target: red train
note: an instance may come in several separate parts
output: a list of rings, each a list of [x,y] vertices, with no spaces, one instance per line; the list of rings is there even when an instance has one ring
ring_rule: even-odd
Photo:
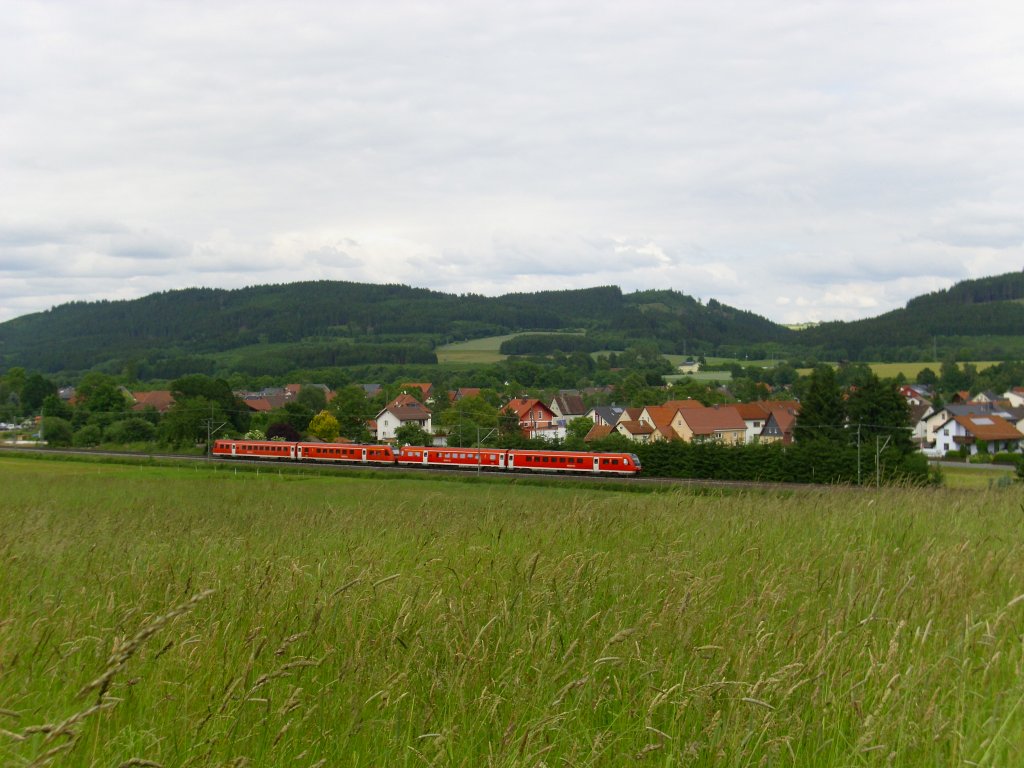
[[[453,467],[491,471],[634,476],[642,470],[637,455],[629,453],[604,453],[524,449],[423,447],[406,446],[397,451],[387,445],[369,445],[220,439],[214,442],[213,455],[228,458],[240,458],[356,465],[402,465],[412,467]]]

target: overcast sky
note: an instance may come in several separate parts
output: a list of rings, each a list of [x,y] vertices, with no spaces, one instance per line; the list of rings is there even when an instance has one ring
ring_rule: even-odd
[[[73,300],[128,298],[189,286],[229,287],[319,279],[383,282],[485,294],[617,284],[625,290],[671,287],[704,300],[713,298],[782,322],[867,318],[959,280],[1019,270],[1024,266],[1024,12],[1018,0],[733,0],[434,2],[186,2],[8,1],[0,25],[0,321]]]

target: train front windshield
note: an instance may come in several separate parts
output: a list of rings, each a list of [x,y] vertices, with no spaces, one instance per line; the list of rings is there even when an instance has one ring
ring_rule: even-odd
[[[630,458],[638,470],[642,469],[641,462],[636,454],[630,454]]]

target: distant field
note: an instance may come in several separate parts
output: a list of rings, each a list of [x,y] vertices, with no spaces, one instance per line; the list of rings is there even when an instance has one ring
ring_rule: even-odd
[[[498,362],[506,359],[507,355],[502,355],[498,351],[502,342],[521,334],[510,334],[506,335],[489,337],[462,342],[457,342],[439,347],[435,350],[439,363],[465,363],[486,364]]]
[[[499,352],[500,347],[503,342],[518,336],[536,333],[543,333],[547,335],[553,335],[560,332],[548,332],[529,331],[505,335],[488,337],[462,342],[457,342],[439,347],[435,350],[440,364],[459,363],[487,364],[504,361],[508,357]],[[567,332],[566,335],[577,335],[578,332]]]
[[[665,381],[671,384],[677,381],[684,380],[693,380],[705,382],[710,382],[715,381],[726,382],[731,381],[732,377],[731,373],[727,371],[713,371],[705,372],[701,371],[693,374],[672,374],[664,376]]]
[[[1018,489],[695,493],[632,493],[506,483],[396,478],[345,478],[46,461],[1,457],[0,473],[0,764],[80,766],[498,766],[1013,766],[1024,761],[1024,644],[1024,545]]]
[[[907,363],[870,363],[871,369],[881,378],[894,378],[901,373],[911,382],[915,381],[920,371],[927,367],[938,374],[942,364],[940,360],[931,362]],[[999,363],[992,361],[973,362],[979,371],[983,370]]]

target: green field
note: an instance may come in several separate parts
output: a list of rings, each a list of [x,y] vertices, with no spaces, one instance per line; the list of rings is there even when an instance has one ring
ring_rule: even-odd
[[[623,492],[502,482],[324,476],[64,462],[2,457],[0,472],[0,764],[79,766],[690,766],[1012,766],[1024,760],[1024,545],[1019,490],[810,490],[798,493]]]
[[[436,351],[438,362],[442,364],[454,363],[473,364],[489,364],[502,361],[507,358],[498,351],[502,342],[521,334],[510,334],[508,335],[489,337],[454,343],[438,347]]]

